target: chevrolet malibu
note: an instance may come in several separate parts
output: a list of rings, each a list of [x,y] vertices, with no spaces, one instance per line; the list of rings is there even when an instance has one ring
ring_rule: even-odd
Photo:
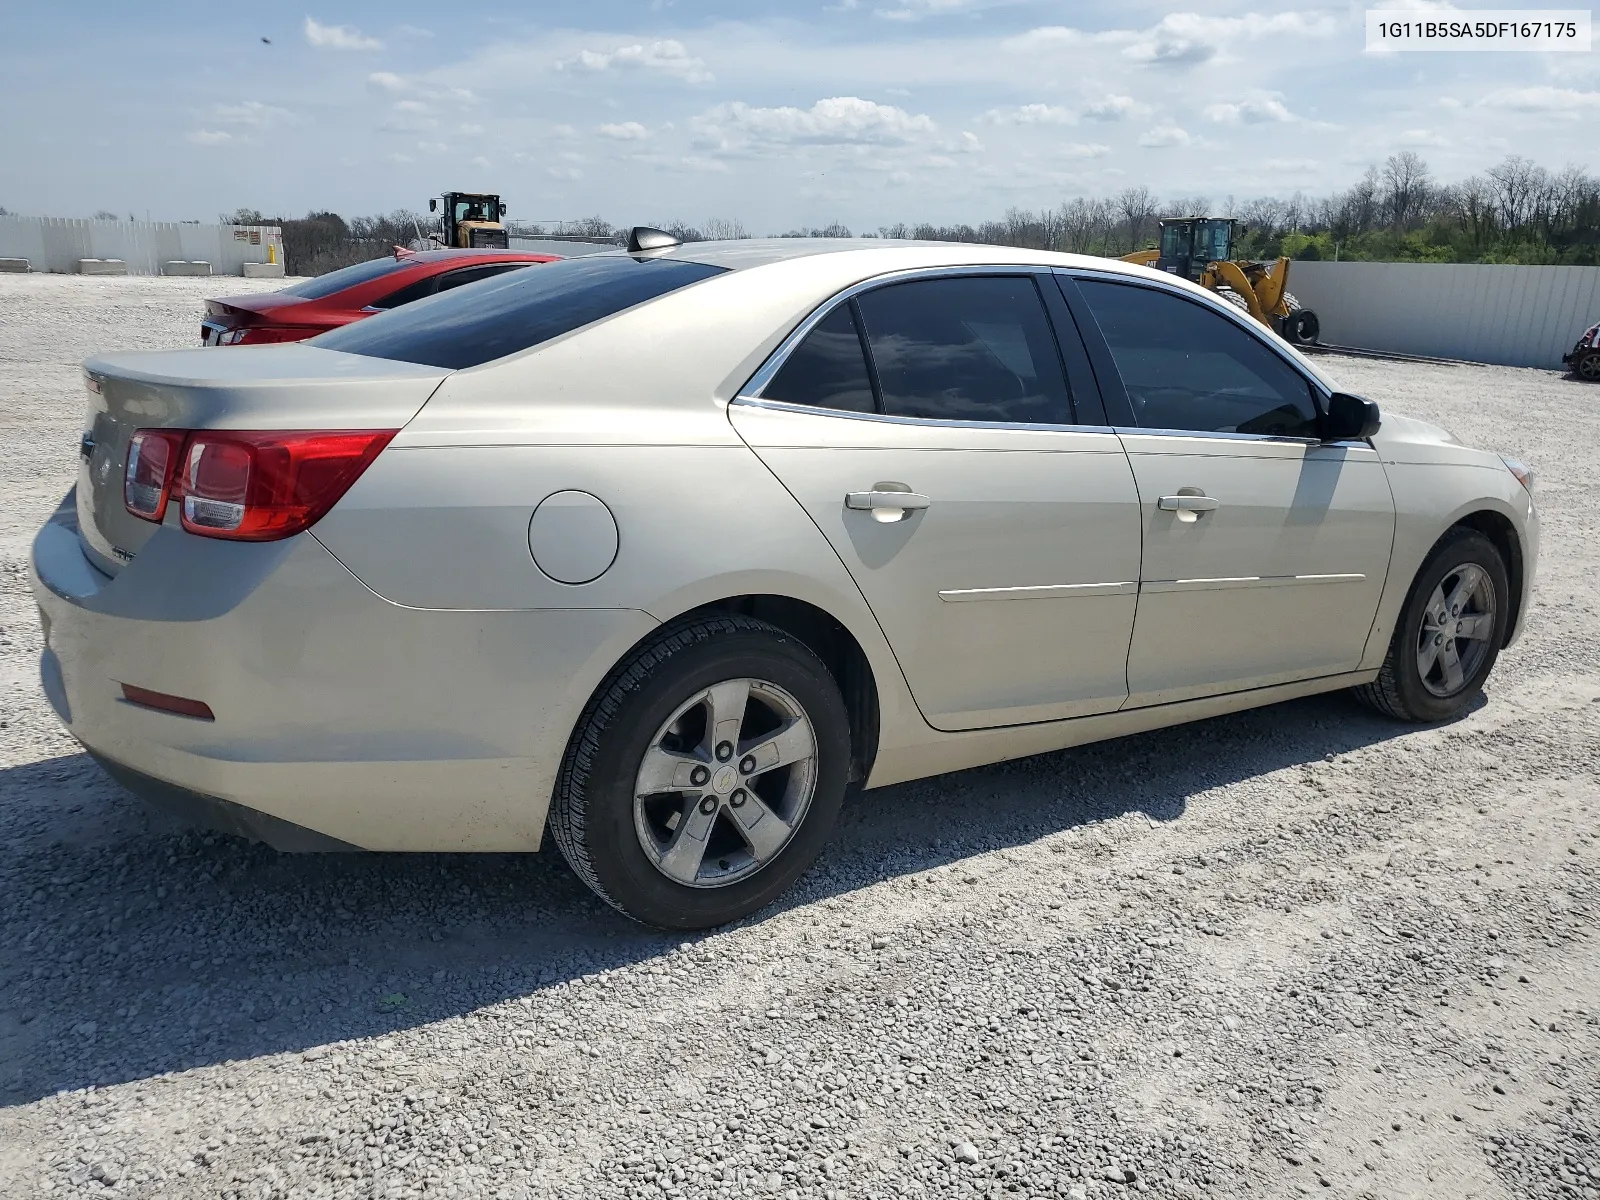
[[[1539,536],[1528,468],[1347,393],[1283,342],[1189,282],[1101,259],[984,246],[799,240],[681,245],[639,230],[629,248],[478,282],[286,347],[119,353],[91,359],[79,482],[34,541],[31,578],[44,625],[43,688],[62,722],[113,776],[154,803],[287,850],[536,851],[547,827],[579,877],[622,913],[667,928],[709,927],[755,911],[788,889],[820,853],[846,793],[1344,688],[1399,721],[1444,722],[1478,702],[1487,674],[1525,624]]]

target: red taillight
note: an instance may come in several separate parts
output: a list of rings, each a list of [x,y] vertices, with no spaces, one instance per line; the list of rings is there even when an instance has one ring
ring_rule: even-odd
[[[129,512],[143,519],[159,522],[163,519],[173,474],[179,460],[185,435],[183,431],[161,430],[141,430],[134,435],[129,447],[124,485],[125,503]]]
[[[170,457],[154,512],[134,507],[136,497],[145,505],[146,494],[134,489],[135,457],[131,447],[125,491],[130,513],[158,521],[168,498],[182,503],[181,523],[184,530],[205,536],[240,540],[271,541],[298,534],[324,516],[394,436],[395,430],[359,431],[309,431],[154,430],[137,432],[134,443],[147,446],[159,440],[169,448]]]
[[[217,345],[236,345],[265,344],[297,341],[310,337],[321,331],[312,327],[246,326],[225,331],[217,339]]]

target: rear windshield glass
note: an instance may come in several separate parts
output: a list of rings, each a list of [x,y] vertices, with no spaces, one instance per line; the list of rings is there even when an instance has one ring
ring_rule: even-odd
[[[314,338],[310,344],[333,350],[452,369],[471,367],[509,355],[719,273],[725,269],[686,261],[608,255],[565,260],[470,284],[343,327]]]
[[[282,289],[280,293],[310,299],[324,298],[342,290],[374,280],[409,265],[410,261],[389,256],[360,263],[328,273]]]

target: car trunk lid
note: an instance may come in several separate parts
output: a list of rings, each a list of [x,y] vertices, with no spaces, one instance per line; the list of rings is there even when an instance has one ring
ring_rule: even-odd
[[[77,494],[79,537],[88,558],[105,573],[113,575],[140,550],[158,526],[127,512],[122,491],[129,444],[136,430],[153,428],[271,430],[308,429],[347,430],[398,428],[406,424],[450,372],[444,369],[349,354],[292,343],[278,346],[243,347],[223,353],[204,349],[109,354],[88,359],[84,368],[89,391],[88,413],[80,449],[80,470]]]

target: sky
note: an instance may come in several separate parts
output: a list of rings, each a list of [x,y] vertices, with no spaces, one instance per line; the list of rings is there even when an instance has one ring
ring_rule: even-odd
[[[326,208],[349,215],[419,208],[445,189],[499,191],[518,222],[602,216],[619,225],[734,217],[756,234],[841,222],[860,232],[898,221],[977,222],[1016,206],[1034,208],[1145,184],[1164,198],[1326,194],[1397,150],[1415,149],[1441,180],[1460,179],[1517,152],[1550,167],[1594,164],[1600,93],[1600,54],[1373,54],[1364,51],[1363,7],[1346,4],[1170,3],[1020,0],[667,0],[570,4],[314,0],[305,7],[64,1],[3,6],[0,30],[0,207],[34,215],[85,216],[102,209],[161,220],[207,219],[242,206],[289,216]],[[1391,0],[1384,7],[1441,8],[1430,0]]]

